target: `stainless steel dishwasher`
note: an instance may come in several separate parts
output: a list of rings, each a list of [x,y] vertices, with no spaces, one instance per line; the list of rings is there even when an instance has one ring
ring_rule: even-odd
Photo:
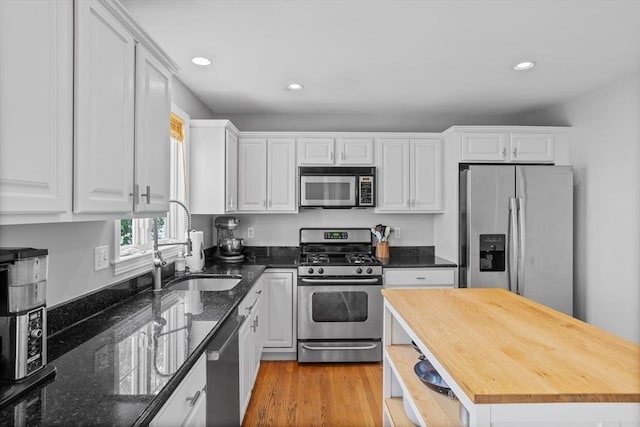
[[[239,351],[238,330],[246,318],[245,316],[233,315],[226,319],[207,349],[207,426],[223,427],[240,425],[239,369]]]

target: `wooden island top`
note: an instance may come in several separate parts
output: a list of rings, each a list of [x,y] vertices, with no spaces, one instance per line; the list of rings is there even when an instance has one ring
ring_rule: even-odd
[[[383,289],[385,304],[407,323],[423,346],[427,348],[473,403],[544,403],[567,402],[640,402],[640,345],[625,340],[579,320],[502,289]]]

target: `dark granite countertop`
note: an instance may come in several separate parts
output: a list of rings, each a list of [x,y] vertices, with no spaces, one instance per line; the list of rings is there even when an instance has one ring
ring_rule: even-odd
[[[390,254],[388,259],[381,259],[384,268],[434,268],[457,267],[457,265],[453,262],[435,255],[435,249],[433,246],[405,247],[401,246],[397,247],[390,246],[389,250]]]
[[[0,425],[146,425],[171,395],[213,338],[224,322],[236,321],[237,307],[265,268],[298,268],[298,247],[247,247],[246,258],[242,263],[207,262],[205,273],[242,275],[243,279],[232,291],[212,292],[166,290],[154,292],[150,289],[136,290],[140,283],[148,283],[148,278],[133,279],[132,283],[100,295],[99,300],[124,292],[126,299],[73,326],[51,332],[48,341],[49,365],[55,366],[57,372],[55,377],[0,409]],[[390,247],[390,259],[383,261],[385,268],[428,267],[456,267],[454,263],[436,256],[433,247]],[[86,304],[81,301],[73,301],[67,308],[73,311],[83,308]],[[49,319],[60,317],[59,313],[50,313]]]
[[[57,369],[56,376],[45,384],[26,393],[0,410],[0,425],[146,425],[163,405],[201,355],[224,321],[236,321],[237,306],[264,270],[265,265],[237,264],[215,264],[207,267],[205,273],[242,275],[242,281],[230,291],[216,292],[162,290],[158,292],[146,290],[48,339],[49,346],[56,348],[57,358],[48,362]]]

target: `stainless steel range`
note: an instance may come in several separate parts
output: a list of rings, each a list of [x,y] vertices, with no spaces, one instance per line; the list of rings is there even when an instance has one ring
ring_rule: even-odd
[[[300,255],[298,271],[298,362],[367,362],[380,361],[382,357],[383,303],[381,294],[382,284],[382,265],[372,254],[372,236],[368,228],[332,229],[302,228],[300,232]]]

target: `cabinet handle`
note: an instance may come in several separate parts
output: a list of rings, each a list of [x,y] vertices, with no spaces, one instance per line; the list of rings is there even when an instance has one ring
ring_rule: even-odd
[[[186,401],[189,402],[189,406],[193,407],[195,405],[201,394],[201,392],[199,389],[192,397],[188,397],[187,396]]]
[[[514,147],[512,151],[513,158],[514,157],[518,156],[517,155],[517,147]]]
[[[150,204],[151,203],[151,199],[150,186],[146,186],[146,193],[141,195],[142,197],[146,197],[147,201],[146,200],[146,204]]]
[[[506,148],[503,148],[502,151],[502,156],[503,158],[506,157]]]
[[[421,277],[416,277],[416,280],[426,280],[426,277],[425,277],[419,276]]]
[[[330,153],[330,158],[333,162],[334,158],[334,153],[332,150]]]
[[[262,204],[264,205],[262,206],[266,208],[266,199],[262,201],[264,202]]]
[[[345,160],[345,156],[344,152],[345,151],[341,152],[341,160],[345,161],[343,160]]]
[[[256,328],[260,327],[259,326],[259,315],[256,315],[256,319],[255,324],[256,322]]]
[[[134,186],[133,192],[128,195],[133,197],[134,205],[140,204],[139,203],[139,186],[140,185],[136,184]]]

